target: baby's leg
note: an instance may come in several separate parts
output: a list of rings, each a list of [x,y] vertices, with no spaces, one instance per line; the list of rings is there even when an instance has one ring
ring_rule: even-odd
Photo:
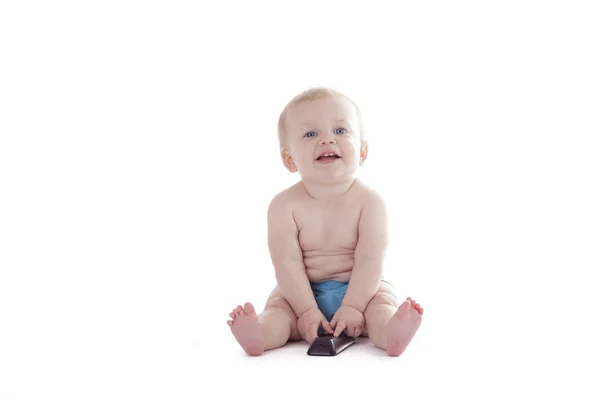
[[[237,341],[248,355],[256,356],[261,355],[264,351],[283,346],[289,340],[296,340],[300,339],[297,329],[297,318],[288,302],[286,301],[278,287],[276,287],[269,296],[263,312],[259,315],[257,315],[254,308],[251,303],[246,303],[243,308],[239,306],[229,315],[233,318],[227,322]]]
[[[387,351],[390,356],[398,356],[404,352],[420,326],[423,310],[415,301],[409,298],[400,305],[391,285],[385,282],[381,282],[380,288],[367,307],[364,314],[367,327],[365,332],[376,346]]]

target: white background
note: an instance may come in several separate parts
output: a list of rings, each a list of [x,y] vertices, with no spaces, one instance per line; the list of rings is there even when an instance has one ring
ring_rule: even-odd
[[[600,137],[600,15],[591,1],[415,2],[285,2],[195,2],[157,1],[51,2],[5,1],[0,8],[0,399],[202,399],[249,393],[269,399],[370,397],[421,398],[598,398],[598,296],[597,270],[600,266]],[[225,325],[231,308],[250,300],[260,311],[275,281],[266,241],[266,211],[270,198],[299,179],[281,166],[276,135],[277,117],[287,102],[300,91],[319,85],[334,87],[354,99],[362,110],[370,141],[370,155],[359,176],[380,191],[389,203],[392,243],[384,273],[402,296],[413,296],[426,308],[422,327],[407,352],[398,358],[389,358],[365,340],[334,358],[307,357],[305,344],[299,342],[257,358],[246,357]]]

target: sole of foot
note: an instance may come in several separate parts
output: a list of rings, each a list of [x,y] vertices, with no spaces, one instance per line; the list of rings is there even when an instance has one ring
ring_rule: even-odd
[[[387,328],[387,353],[391,356],[397,357],[403,353],[410,343],[420,326],[424,309],[414,300],[408,297],[399,307],[395,314],[388,323]]]
[[[232,319],[227,321],[232,333],[240,345],[247,354],[251,356],[258,356],[264,354],[264,333],[255,310],[251,303],[245,303],[243,307],[239,305],[229,314]]]

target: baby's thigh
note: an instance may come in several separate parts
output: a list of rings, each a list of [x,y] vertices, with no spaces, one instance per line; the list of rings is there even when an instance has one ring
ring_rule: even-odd
[[[265,311],[272,310],[283,311],[283,315],[287,318],[290,324],[291,328],[291,333],[290,340],[297,340],[301,339],[297,329],[297,317],[293,309],[289,303],[285,298],[280,289],[277,285],[270,294],[267,299],[265,307]]]
[[[378,304],[387,304],[392,305],[397,308],[401,303],[398,298],[392,285],[387,282],[382,280],[379,287],[377,292],[371,300],[368,306]]]
[[[366,308],[364,313],[365,319],[374,320],[378,318],[373,318],[373,314],[378,312],[378,306],[383,304],[392,306],[397,309],[401,303],[398,298],[392,285],[384,281],[381,281],[378,290],[369,303]],[[366,325],[362,335],[364,336],[368,336],[368,331]]]

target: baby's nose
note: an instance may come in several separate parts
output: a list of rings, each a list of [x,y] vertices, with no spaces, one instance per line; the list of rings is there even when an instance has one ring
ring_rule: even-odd
[[[335,138],[333,137],[328,137],[330,138],[326,138],[320,141],[320,144],[335,144],[336,142]]]

